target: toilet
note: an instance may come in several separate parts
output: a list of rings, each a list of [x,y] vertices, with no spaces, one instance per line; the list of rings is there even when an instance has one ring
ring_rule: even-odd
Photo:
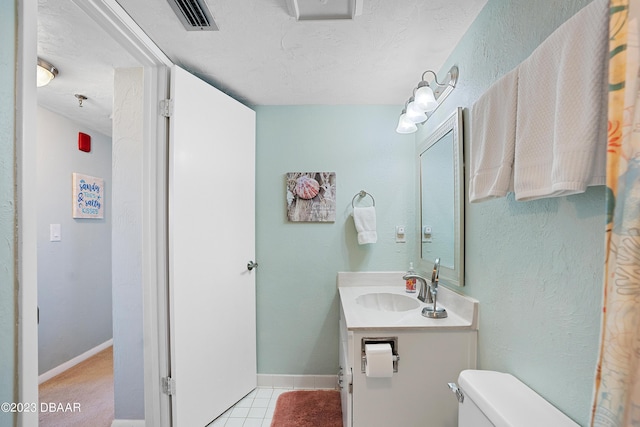
[[[458,414],[458,427],[539,427],[543,426],[564,427],[580,427],[577,424],[531,389],[512,375],[495,371],[475,370],[463,370],[458,377],[458,388],[453,384],[449,384],[458,396],[459,405]]]

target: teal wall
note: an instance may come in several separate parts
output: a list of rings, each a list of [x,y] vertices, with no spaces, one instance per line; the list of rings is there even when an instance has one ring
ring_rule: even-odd
[[[415,241],[412,225],[417,223],[414,196],[416,185],[414,159],[414,137],[394,133],[401,107],[393,106],[257,106],[256,189],[256,254],[259,265],[257,272],[258,373],[264,374],[336,374],[338,365],[338,302],[335,273],[343,271],[405,270],[411,258]],[[285,173],[300,172],[336,172],[337,194],[336,223],[289,223],[286,216]],[[378,241],[371,245],[359,245],[351,214],[351,202],[354,195],[363,189],[372,194],[376,201]],[[395,225],[408,225],[407,243],[395,243]]]
[[[511,372],[581,425],[588,424],[598,346],[603,279],[605,207],[604,186],[589,188],[585,194],[526,202],[516,202],[512,196],[480,203],[466,204],[466,286],[463,291],[480,301],[479,368]],[[469,108],[490,85],[525,59],[553,30],[587,4],[589,0],[575,0],[559,2],[522,0],[490,0],[441,70],[447,70],[455,63],[461,68],[459,85],[417,135],[418,143],[457,106],[464,107],[465,135],[469,135]],[[465,137],[465,152],[469,153],[469,138]],[[466,183],[469,175],[467,166]]]
[[[16,6],[14,0],[3,0],[0,4],[0,74],[0,134],[0,276],[0,344],[0,402],[16,402],[15,390],[17,386],[15,382],[16,366],[16,321],[15,302],[16,268],[15,208],[16,204],[14,187],[15,183],[15,103],[16,25]],[[12,425],[13,416],[8,413],[0,412],[0,425]]]

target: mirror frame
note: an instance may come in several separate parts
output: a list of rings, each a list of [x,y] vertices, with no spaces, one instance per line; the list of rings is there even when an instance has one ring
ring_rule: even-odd
[[[419,260],[418,265],[421,270],[428,272],[432,271],[435,259],[423,258],[422,230],[424,225],[422,221],[423,194],[422,183],[421,155],[450,132],[453,132],[453,151],[454,157],[453,162],[454,184],[454,268],[452,269],[441,265],[439,274],[440,284],[458,286],[464,286],[464,185],[463,129],[462,117],[462,108],[458,107],[455,111],[426,138],[417,146],[418,176],[418,186],[420,194],[419,201],[419,228],[418,232],[419,252]]]

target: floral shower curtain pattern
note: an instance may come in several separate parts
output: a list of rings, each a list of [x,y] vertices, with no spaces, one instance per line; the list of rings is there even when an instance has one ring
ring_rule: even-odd
[[[591,426],[640,426],[640,102],[638,102],[638,40],[637,22],[629,20],[630,1],[634,9],[640,6],[640,0],[610,0],[610,41],[607,176],[607,212],[605,260],[604,295],[600,350],[596,373],[593,409],[591,419]]]

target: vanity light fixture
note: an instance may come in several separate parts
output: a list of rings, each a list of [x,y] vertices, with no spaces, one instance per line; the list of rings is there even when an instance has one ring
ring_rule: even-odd
[[[428,70],[423,73],[421,79],[416,88],[414,88],[412,97],[407,101],[399,119],[396,132],[401,133],[414,133],[417,129],[416,123],[424,123],[455,87],[458,77],[459,72],[458,67],[453,65],[447,74],[448,81],[442,83],[438,82],[436,73],[432,70]],[[426,81],[425,76],[429,73],[433,75],[433,81],[430,83]]]
[[[38,57],[37,64],[37,87],[41,87],[46,85],[58,75],[58,71],[56,67],[49,63],[39,58]]]

